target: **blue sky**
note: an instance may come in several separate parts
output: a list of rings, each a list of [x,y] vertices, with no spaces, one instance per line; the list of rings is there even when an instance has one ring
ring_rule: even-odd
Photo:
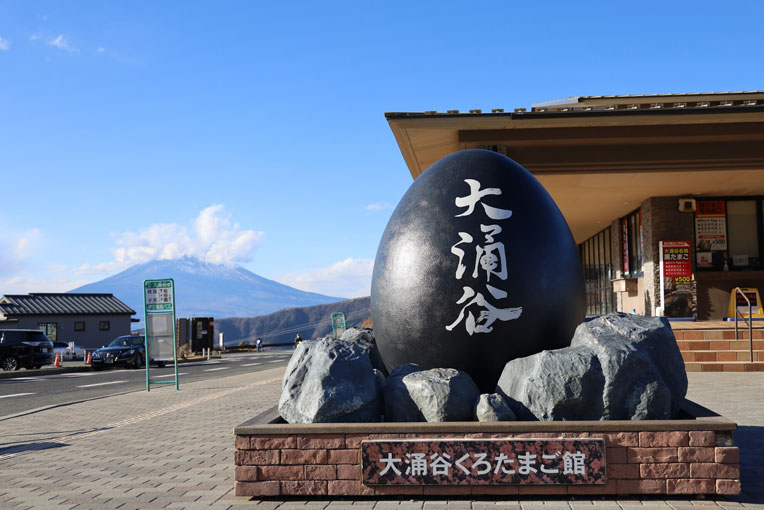
[[[530,107],[531,103],[578,95],[764,90],[764,32],[759,25],[764,11],[762,2],[517,2],[513,1],[437,2],[168,2],[45,2],[0,0],[0,294],[68,290],[150,259],[192,255],[214,262],[237,263],[259,274],[307,290],[350,297],[367,295],[378,241],[394,206],[412,182],[383,112]]]

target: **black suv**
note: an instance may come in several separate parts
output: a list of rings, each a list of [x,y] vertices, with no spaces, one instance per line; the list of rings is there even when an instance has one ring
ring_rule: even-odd
[[[9,330],[0,330],[0,368],[5,371],[17,370],[22,367],[29,369],[51,364],[54,362],[54,353],[53,344],[44,333],[38,330]]]

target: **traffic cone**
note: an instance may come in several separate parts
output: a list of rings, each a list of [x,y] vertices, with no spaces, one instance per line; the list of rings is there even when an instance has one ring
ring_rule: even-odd
[[[60,367],[61,365],[60,356],[59,358],[59,353],[57,353],[55,358],[54,365],[56,367]]]
[[[88,364],[91,364],[92,362],[91,352],[88,352],[86,362],[84,363]]]

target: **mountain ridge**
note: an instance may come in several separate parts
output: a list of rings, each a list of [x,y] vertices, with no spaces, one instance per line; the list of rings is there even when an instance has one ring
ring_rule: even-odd
[[[175,285],[176,317],[210,316],[216,318],[249,317],[266,315],[283,309],[310,306],[345,301],[343,297],[334,297],[300,290],[260,276],[240,266],[230,266],[205,262],[189,257],[170,260],[156,260],[132,266],[117,274],[96,282],[81,286],[68,292],[102,292],[111,293],[137,312],[136,318],[143,319],[143,279],[173,278]]]
[[[338,302],[307,307],[288,308],[264,316],[215,319],[215,331],[224,333],[224,344],[230,347],[242,344],[254,345],[256,338],[261,337],[264,345],[292,343],[297,333],[306,340],[332,334],[331,313],[344,312],[347,328],[360,326],[371,317],[370,308],[370,297],[361,297]]]

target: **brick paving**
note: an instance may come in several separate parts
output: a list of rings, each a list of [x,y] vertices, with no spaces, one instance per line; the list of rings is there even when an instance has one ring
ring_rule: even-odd
[[[105,509],[197,508],[228,509],[234,504],[225,498],[233,488],[233,426],[272,406],[279,396],[282,368],[181,385],[181,391],[166,387],[116,396],[53,409],[0,422],[0,509],[48,508]]]
[[[764,384],[763,373],[690,373],[690,398],[739,423],[735,441],[740,445],[743,493],[740,497],[711,499],[665,497],[578,499],[571,498],[515,499],[450,499],[446,498],[369,500],[335,499],[251,500],[233,497],[233,427],[276,404],[280,391],[281,368],[181,385],[181,392],[168,387],[133,393],[53,409],[0,422],[0,509],[215,509],[355,509],[436,510],[440,509],[545,510],[700,510],[704,507],[764,510]]]

